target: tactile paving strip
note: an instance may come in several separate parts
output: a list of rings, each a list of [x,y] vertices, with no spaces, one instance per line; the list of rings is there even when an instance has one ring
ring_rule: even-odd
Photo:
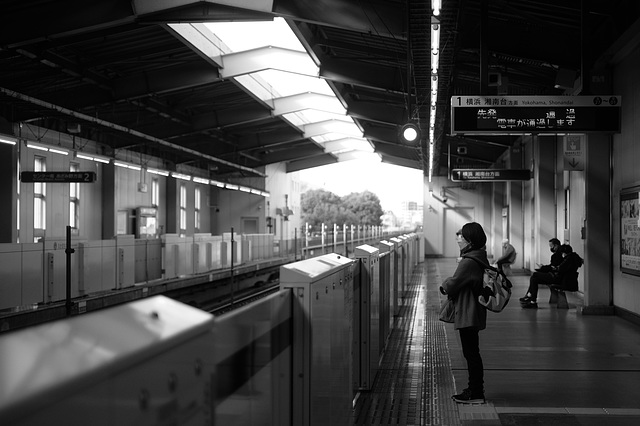
[[[440,307],[437,277],[433,265],[426,261],[414,270],[400,313],[396,320],[394,331],[391,333],[384,358],[372,390],[360,394],[354,409],[353,425],[388,425],[393,424],[410,426],[433,425],[460,425],[456,406],[450,398],[453,388],[453,378],[451,374],[444,324],[438,321],[439,305]]]
[[[451,398],[455,391],[455,385],[451,367],[447,338],[446,327],[454,327],[439,321],[439,315],[442,296],[438,290],[443,280],[438,271],[434,262],[427,259],[423,264],[424,271],[422,275],[423,284],[426,288],[425,319],[426,326],[425,331],[425,383],[426,383],[424,396],[425,406],[425,425],[460,425],[458,406]]]

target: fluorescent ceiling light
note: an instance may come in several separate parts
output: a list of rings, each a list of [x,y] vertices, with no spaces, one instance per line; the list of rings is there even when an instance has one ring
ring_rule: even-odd
[[[27,143],[26,147],[30,148],[47,152],[50,150],[46,147],[42,146],[31,143]]]
[[[162,176],[166,176],[165,177],[169,176],[169,172],[168,171],[153,169],[147,169],[147,171],[148,173]]]
[[[58,149],[54,148],[49,148],[49,152],[56,153],[62,155],[68,155],[68,151]]]
[[[38,150],[46,152],[50,152],[62,155],[68,155],[68,151],[60,148],[49,147],[44,145],[38,144],[37,143],[27,142],[26,146],[29,148]]]
[[[208,184],[210,183],[209,179],[206,179],[198,177],[193,177],[193,181],[197,183],[204,184]]]
[[[16,145],[16,141],[3,137],[0,137],[0,143],[3,143],[12,145]]]
[[[171,176],[177,179],[179,179],[189,181],[193,178],[192,177],[188,175],[174,172],[173,173],[172,171]]]
[[[114,161],[114,165],[124,168],[128,168],[129,169],[138,171],[141,170],[141,167],[136,165],[126,163],[117,161]]]
[[[441,0],[432,0],[432,3],[433,15],[437,16],[440,15],[441,5]]]
[[[105,157],[93,156],[93,161],[102,163],[107,164],[109,164],[111,160],[110,159]]]
[[[88,160],[93,161],[93,157],[79,153],[77,153],[76,156],[77,158],[84,159]]]

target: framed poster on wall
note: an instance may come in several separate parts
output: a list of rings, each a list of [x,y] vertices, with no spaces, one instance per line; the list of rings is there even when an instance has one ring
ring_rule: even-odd
[[[620,239],[621,243],[620,252],[620,267],[622,272],[635,275],[640,276],[640,209],[640,186],[633,187],[622,189],[620,195]]]

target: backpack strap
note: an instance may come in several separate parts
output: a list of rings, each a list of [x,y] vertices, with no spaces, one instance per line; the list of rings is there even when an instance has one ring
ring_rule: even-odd
[[[482,270],[482,274],[478,282],[472,289],[473,294],[477,298],[480,294],[484,286],[484,279],[485,269],[490,269],[494,270],[496,269],[474,257],[464,255],[461,257],[474,260],[477,264],[481,266]]]
[[[492,265],[486,264],[477,258],[470,256],[464,255],[461,257],[471,259],[473,260],[480,265],[485,269],[489,269],[498,272],[498,269],[491,266]]]
[[[490,265],[486,264],[478,259],[470,256],[463,255],[462,257],[465,258],[473,259],[473,260],[484,268],[496,272],[497,274],[502,276],[504,280],[507,285],[507,287],[511,288],[512,284],[504,272]]]

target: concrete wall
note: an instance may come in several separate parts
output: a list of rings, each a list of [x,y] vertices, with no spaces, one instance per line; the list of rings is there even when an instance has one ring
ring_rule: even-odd
[[[455,231],[465,223],[472,221],[480,223],[486,231],[489,241],[493,238],[491,234],[492,224],[491,188],[493,184],[487,183],[476,184],[475,187],[463,188],[460,183],[449,181],[447,177],[438,176],[433,178],[430,185],[425,176],[424,195],[424,220],[425,256],[440,256],[455,257]],[[489,242],[488,255],[494,256],[493,247]]]

